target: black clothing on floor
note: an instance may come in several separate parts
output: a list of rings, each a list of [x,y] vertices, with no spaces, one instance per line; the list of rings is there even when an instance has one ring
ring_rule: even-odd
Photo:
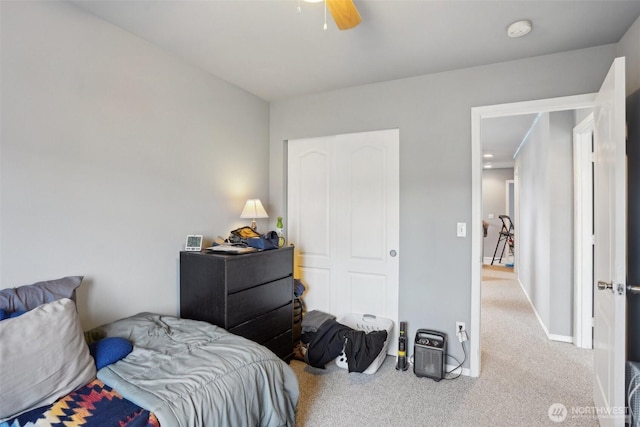
[[[324,369],[326,364],[337,358],[343,350],[347,359],[349,372],[363,372],[375,360],[382,350],[388,334],[386,330],[367,332],[355,330],[332,319],[328,319],[322,323],[316,332],[307,334],[309,341],[308,350],[306,355],[308,364],[314,367]]]
[[[324,321],[315,333],[309,343],[309,347],[307,353],[308,361],[311,366],[324,369],[325,365],[339,356],[343,349],[345,340],[345,334],[352,329],[332,319]]]
[[[369,366],[378,356],[382,350],[388,334],[386,330],[368,332],[352,330],[346,333],[345,350],[345,354],[347,358],[348,368],[348,372],[364,372]]]

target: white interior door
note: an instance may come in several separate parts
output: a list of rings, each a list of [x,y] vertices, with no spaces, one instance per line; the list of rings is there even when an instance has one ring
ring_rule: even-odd
[[[626,184],[624,58],[616,58],[597,96],[594,111],[595,122],[594,143],[595,152],[594,191],[595,254],[594,263],[596,286],[594,293],[594,402],[598,411],[601,426],[623,426],[625,421],[624,413],[625,403],[625,380],[626,262]]]
[[[394,355],[397,345],[398,305],[399,187],[399,130],[387,130],[340,135],[328,137],[290,140],[288,144],[288,238],[296,247],[296,273],[309,288],[303,297],[308,310],[316,309],[340,316],[349,313],[373,314],[393,320],[395,326],[388,351]]]

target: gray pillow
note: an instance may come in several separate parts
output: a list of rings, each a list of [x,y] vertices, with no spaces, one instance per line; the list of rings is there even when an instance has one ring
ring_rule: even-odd
[[[91,356],[80,325],[75,305],[70,299],[65,298],[38,307],[18,317],[4,320],[0,324],[0,402],[0,423],[26,411],[49,404],[93,380],[96,374],[95,364]]]
[[[64,298],[68,298],[75,302],[75,290],[83,280],[83,276],[71,276],[55,280],[44,281],[28,285],[0,290],[0,309],[4,309],[8,312],[21,311],[28,311],[33,309],[40,305]]]

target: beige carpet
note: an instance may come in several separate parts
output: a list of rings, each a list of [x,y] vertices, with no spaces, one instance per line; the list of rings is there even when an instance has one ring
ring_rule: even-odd
[[[411,370],[403,372],[395,371],[395,358],[389,357],[375,375],[351,373],[330,363],[325,370],[312,368],[299,361],[292,361],[291,365],[298,377],[301,391],[298,409],[297,426],[419,426],[595,426],[599,424],[592,414],[592,351],[579,349],[570,344],[547,340],[520,287],[513,279],[512,272],[491,269],[489,274],[494,280],[483,281],[482,294],[482,372],[480,378],[461,377],[455,380],[436,382],[430,379],[416,377]],[[566,419],[560,423],[553,422],[549,416],[549,409],[566,408]],[[457,341],[450,341],[450,345],[460,345]]]

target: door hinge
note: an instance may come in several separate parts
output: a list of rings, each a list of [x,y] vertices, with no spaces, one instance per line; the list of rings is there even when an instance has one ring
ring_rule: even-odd
[[[592,246],[595,245],[595,236],[593,233],[591,237],[591,242]]]

